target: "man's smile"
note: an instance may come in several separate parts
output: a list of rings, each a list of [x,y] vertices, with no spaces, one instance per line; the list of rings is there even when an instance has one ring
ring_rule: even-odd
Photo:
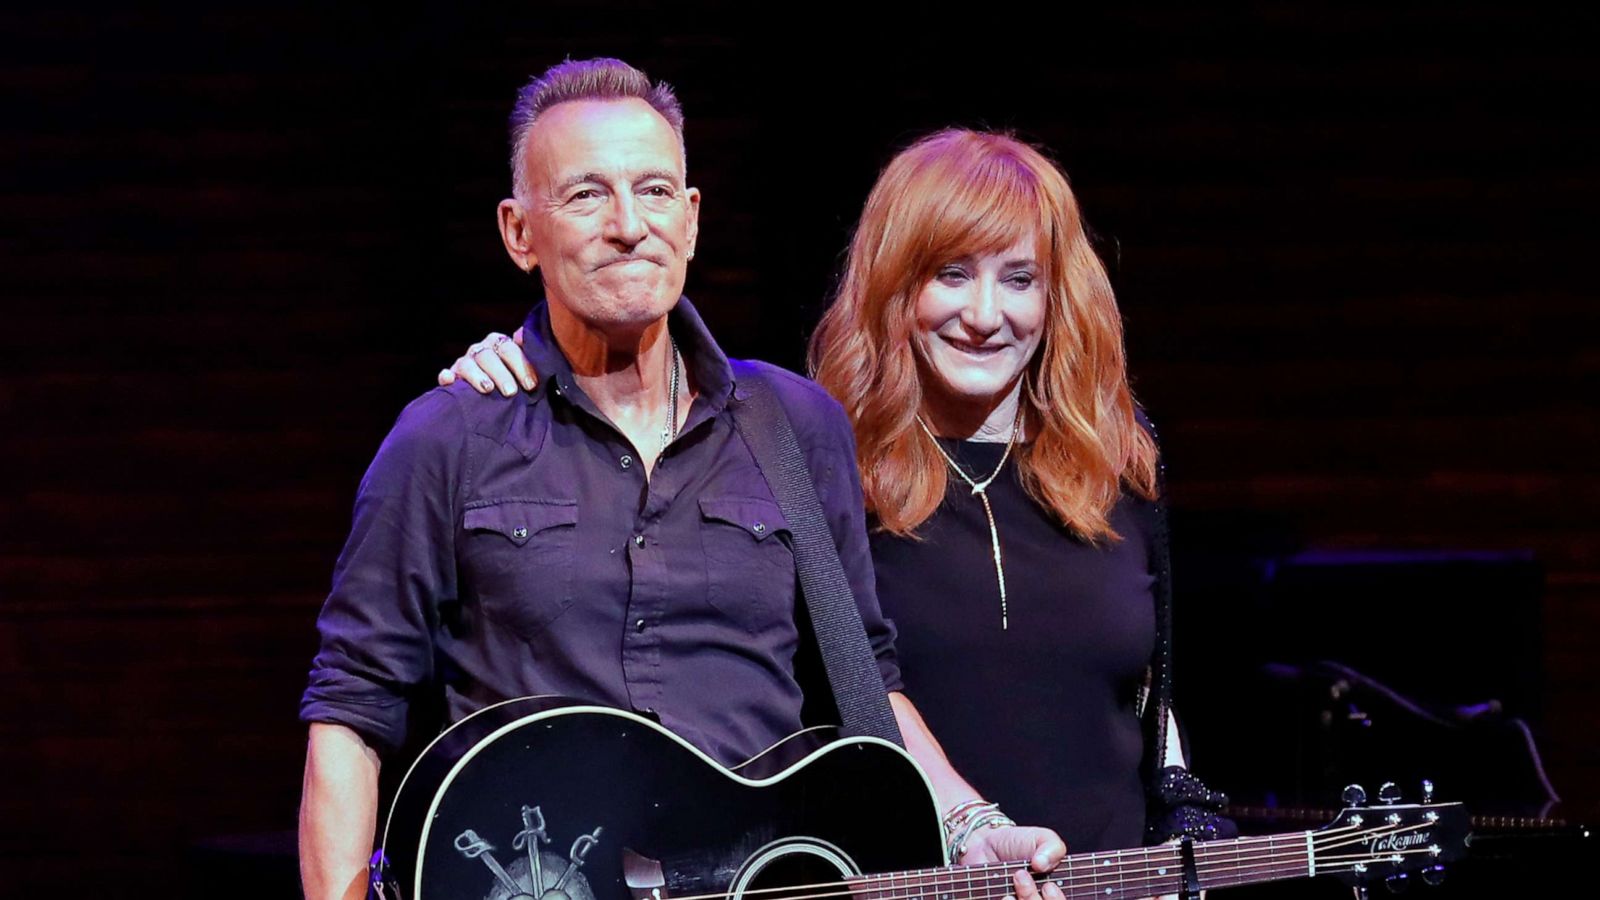
[[[606,261],[595,267],[594,271],[599,271],[603,269],[634,263],[646,263],[661,267],[666,267],[664,262],[652,256],[628,256],[626,257],[619,257]]]

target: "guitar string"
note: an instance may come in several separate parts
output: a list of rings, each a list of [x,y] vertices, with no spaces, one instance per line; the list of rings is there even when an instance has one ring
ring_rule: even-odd
[[[832,882],[745,891],[744,895],[849,886],[870,888],[888,882],[888,891],[901,888],[894,881],[917,882],[903,887],[938,887],[974,882],[1001,882],[1009,884],[1017,862],[918,870],[903,873],[865,876],[851,882]],[[1265,854],[1256,851],[1248,859],[1237,849],[1197,844],[1196,849],[1205,851],[1204,855],[1220,857],[1214,862],[1207,860],[1208,866],[1220,870],[1214,874],[1221,876],[1249,869],[1267,868],[1306,859],[1302,833],[1288,833],[1295,838],[1290,846],[1279,848],[1269,845]],[[1076,886],[1085,881],[1098,886],[1108,873],[1085,860],[1086,871],[1076,871],[1076,866],[1049,873],[1030,873],[1036,881],[1054,880]],[[1123,881],[1160,878],[1159,870],[1179,863],[1175,859],[1171,865],[1163,865],[1159,862],[1148,864],[1142,868],[1118,868]],[[1366,836],[1358,836],[1357,841],[1395,832],[1400,826],[1382,826],[1368,829]],[[1253,846],[1283,839],[1282,834],[1242,839]],[[674,898],[674,900],[719,900],[728,894],[709,894],[695,897]],[[785,900],[806,900],[810,897],[839,896],[840,892],[826,894],[792,895]],[[1320,833],[1313,836],[1313,844],[1336,835]],[[878,894],[886,900],[892,900],[894,894]],[[1149,853],[1144,848],[1138,848],[1131,852]],[[1355,826],[1346,826],[1341,833]],[[1225,859],[1232,854],[1236,859]]]
[[[789,897],[787,900],[806,900],[810,898],[841,897],[867,894],[874,900],[917,900],[941,892],[930,888],[944,887],[957,889],[942,892],[950,897],[962,896],[968,900],[996,900],[1011,895],[1009,878],[1004,879],[1004,884],[995,884],[995,875],[981,879],[985,884],[963,884],[964,879],[944,882],[891,885],[887,890],[863,891],[856,885],[849,885],[854,889]],[[1084,894],[1101,895],[1102,889],[1115,890],[1124,896],[1141,897],[1151,896],[1151,892],[1167,893],[1164,887],[1181,883],[1181,876],[1175,873],[1168,875],[1121,875],[1113,887],[1109,877],[1086,875],[1059,885],[1065,894],[1075,896]],[[1227,887],[1245,883],[1240,877],[1260,873],[1243,870],[1271,869],[1271,864],[1260,863],[1224,871],[1204,873],[1209,887]],[[1396,853],[1375,856],[1350,857],[1351,862],[1336,861],[1318,866],[1319,874],[1353,871],[1361,859],[1380,862]],[[1421,849],[1401,852],[1397,855],[1413,855],[1430,852]],[[722,898],[733,897],[730,893],[703,896]],[[744,896],[760,891],[770,891],[776,889],[758,889],[745,892]],[[688,900],[688,898],[670,898],[670,900]],[[1296,858],[1305,861],[1303,853]]]
[[[1154,891],[1165,893],[1181,884],[1181,876],[1175,873],[1168,875],[1122,876],[1112,885],[1108,877],[1077,879],[1075,883],[1060,885],[1068,896],[1103,896],[1107,890],[1115,896],[1144,898]],[[1355,870],[1361,861],[1381,861],[1395,855],[1415,855],[1430,852],[1423,849],[1374,856],[1342,857],[1328,864],[1318,866],[1319,874],[1329,874]],[[966,900],[997,900],[1010,894],[1008,888],[993,884],[967,885],[961,890],[943,892],[950,897],[962,897]],[[889,891],[868,892],[871,900],[912,900],[941,892],[924,890],[895,893],[901,889],[926,888],[927,884],[909,885],[892,885]],[[1225,871],[1218,873],[1203,873],[1209,887],[1229,887],[1244,883],[1238,878],[1255,872]],[[1241,869],[1262,869],[1264,865],[1258,864]],[[948,883],[944,886],[963,887],[957,883]],[[1302,852],[1297,858],[1303,862],[1306,858]]]
[[[1112,886],[1109,878],[1060,886],[1068,897],[1108,895],[1126,898],[1146,898],[1156,893],[1169,893],[1182,883],[1178,873],[1165,876],[1122,877]],[[789,900],[802,900],[807,897],[839,897],[865,894],[873,900],[925,900],[931,894],[938,895],[940,891],[920,890],[899,891],[903,889],[926,888],[927,884],[911,885],[893,885],[889,890],[868,892],[853,890],[825,894],[799,895]],[[961,897],[965,900],[999,900],[1011,893],[1006,886],[992,884],[966,885],[951,882],[943,886],[959,889],[943,892],[948,898]],[[1226,872],[1214,876],[1206,872],[1207,888],[1219,888],[1248,883],[1238,880],[1241,875],[1254,873]],[[1318,874],[1335,874],[1354,870],[1360,862],[1335,862],[1318,866]],[[1415,855],[1429,851],[1420,850],[1404,851],[1399,855]],[[720,894],[711,896],[729,897],[733,894]],[[670,900],[686,900],[686,898],[670,898]]]
[[[855,880],[748,890],[742,896],[823,888],[842,888],[846,890],[807,894],[787,894],[783,900],[813,900],[847,895],[886,885],[886,890],[873,892],[875,900],[904,900],[926,894],[926,889],[907,894],[893,893],[902,889],[959,886],[990,888],[1010,883],[1018,862],[913,870],[904,873],[863,876]],[[1284,840],[1285,834],[1247,837],[1228,847],[1198,843],[1194,849],[1219,859],[1206,862],[1217,878],[1304,860],[1310,862],[1302,842],[1304,833],[1289,832],[1294,840],[1288,847],[1277,848],[1269,842]],[[1088,871],[1073,871],[1074,865],[1048,873],[1030,873],[1035,881],[1051,881],[1075,889],[1088,886],[1098,889],[1110,874],[1118,875],[1121,885],[1131,881],[1156,881],[1177,876],[1161,876],[1160,870],[1182,864],[1176,857],[1170,864],[1148,863],[1143,867],[1114,867],[1110,873],[1085,861]],[[1435,825],[1431,822],[1408,826],[1386,825],[1351,832],[1357,825],[1312,834],[1312,853]],[[1392,856],[1432,852],[1426,849],[1345,856],[1319,861],[1318,868],[1325,871],[1347,859],[1380,862]],[[728,892],[680,897],[671,900],[724,900],[732,895]],[[1248,858],[1239,849],[1246,841],[1253,847]],[[1114,850],[1109,854],[1093,854],[1104,862],[1106,856],[1121,856]],[[1135,848],[1131,852],[1147,854],[1156,848]],[[1266,842],[1265,854],[1255,847]],[[1328,847],[1317,848],[1318,842],[1327,843]],[[997,883],[973,885],[973,881]],[[895,881],[914,882],[896,886]]]
[[[1386,831],[1380,834],[1375,833],[1370,836],[1387,836],[1436,826],[1437,822],[1425,822],[1407,826],[1393,825],[1388,827],[1394,830]],[[1352,845],[1367,839],[1367,835],[1342,836],[1337,842],[1332,842],[1322,850],[1330,850]]]
[[[1222,870],[1217,874],[1226,874],[1228,869],[1240,870],[1266,867],[1305,857],[1303,833],[1290,833],[1250,837],[1228,845],[1197,844],[1196,849],[1203,857],[1218,857],[1215,861],[1205,859],[1206,865]],[[746,891],[745,895],[845,886],[869,887],[885,882],[904,881],[917,881],[919,885],[940,885],[972,880],[975,872],[979,880],[992,881],[1003,879],[1008,882],[1017,868],[1016,862],[917,870],[900,873],[865,876],[851,882],[830,882]],[[1314,852],[1318,843],[1328,844],[1329,849],[1372,838],[1428,826],[1431,822],[1409,826],[1381,826],[1362,830],[1351,842],[1349,835],[1357,826],[1315,833],[1312,839]],[[1031,873],[1036,880],[1098,880],[1103,872],[1086,860],[1081,864],[1091,868],[1080,873],[1065,867],[1069,874],[1058,876],[1063,867],[1051,873]],[[1124,880],[1167,867],[1158,861],[1141,869],[1119,868]],[[674,900],[714,900],[727,894],[708,894]],[[1277,843],[1292,838],[1288,846],[1278,848]],[[1131,852],[1149,854],[1150,850],[1139,848]],[[1370,858],[1380,858],[1390,854],[1371,854]],[[793,896],[788,900],[802,900]]]

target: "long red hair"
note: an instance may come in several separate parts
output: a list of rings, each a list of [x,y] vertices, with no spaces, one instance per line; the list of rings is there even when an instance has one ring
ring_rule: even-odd
[[[963,256],[998,252],[1034,234],[1047,296],[1046,324],[1041,344],[1026,374],[1021,408],[1032,440],[1015,451],[1026,492],[1074,532],[1087,540],[1118,539],[1107,518],[1124,485],[1148,499],[1156,495],[1156,447],[1136,419],[1127,376],[1120,315],[1103,265],[1090,247],[1074,196],[1060,170],[1032,146],[1002,134],[950,129],[924,137],[897,155],[883,170],[867,201],[855,233],[838,293],[812,338],[809,359],[814,378],[841,402],[852,420],[867,507],[886,531],[910,536],[945,497],[948,472],[937,447],[915,422],[925,403],[914,337],[916,297],[942,265]]]

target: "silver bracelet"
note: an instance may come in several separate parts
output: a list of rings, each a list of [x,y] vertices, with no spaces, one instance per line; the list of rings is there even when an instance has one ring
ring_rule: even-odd
[[[961,802],[944,813],[941,821],[947,834],[957,829],[964,820],[974,814],[974,811],[980,808],[987,809],[998,809],[998,804],[978,798]]]
[[[965,852],[967,843],[974,833],[983,827],[995,828],[1011,826],[1015,826],[1015,822],[999,810],[997,804],[971,816],[964,821],[960,830],[950,841],[947,847],[947,853],[952,863],[958,862]]]

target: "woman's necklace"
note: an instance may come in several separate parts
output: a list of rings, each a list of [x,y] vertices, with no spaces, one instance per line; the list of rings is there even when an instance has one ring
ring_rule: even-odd
[[[939,444],[936,437],[921,416],[917,415],[917,422],[933,442],[935,448],[953,470],[971,489],[971,493],[979,498],[985,511],[991,536],[993,556],[996,570],[1000,599],[1002,630],[1007,630],[1008,620],[1007,592],[1001,550],[995,518],[986,490],[1000,473],[1016,441],[1022,422],[1020,405],[1003,455],[992,473],[980,482],[970,477]]]

